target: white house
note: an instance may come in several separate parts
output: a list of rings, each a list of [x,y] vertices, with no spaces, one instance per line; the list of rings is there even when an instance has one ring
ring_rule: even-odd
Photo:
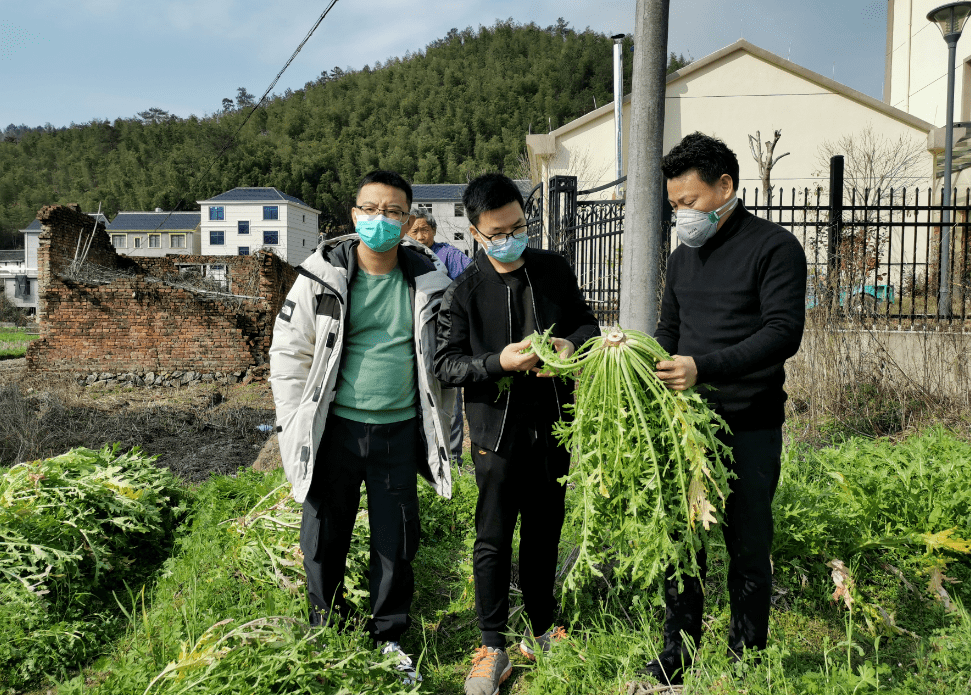
[[[201,244],[199,227],[201,216],[200,212],[165,212],[158,208],[153,212],[122,211],[105,227],[118,254],[145,257],[158,257],[170,254],[186,254],[199,255]]]
[[[292,265],[297,265],[313,252],[317,245],[319,212],[297,198],[287,195],[272,187],[238,187],[209,199],[197,201],[201,208],[201,255],[248,255],[261,248],[269,249]]]
[[[775,154],[790,153],[772,169],[772,182],[776,189],[814,189],[819,182],[826,183],[827,172],[819,165],[819,147],[825,142],[835,142],[844,136],[858,134],[868,128],[894,142],[901,138],[926,150],[927,135],[933,124],[744,41],[740,40],[667,76],[663,151],[666,152],[690,132],[699,131],[721,138],[736,154],[740,163],[740,188],[747,188],[750,194],[762,185],[758,167],[750,152],[748,136],[760,131],[763,142],[776,130],[783,131]],[[555,174],[577,175],[580,189],[592,188],[615,180],[614,145],[614,107],[612,102],[549,133],[526,135],[527,147],[534,178],[544,180]],[[627,173],[630,96],[624,98],[623,173]],[[923,177],[910,185],[930,186],[932,155],[928,152],[924,163],[918,167]]]

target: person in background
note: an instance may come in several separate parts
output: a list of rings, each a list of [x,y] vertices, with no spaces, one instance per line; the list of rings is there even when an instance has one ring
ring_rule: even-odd
[[[673,357],[656,365],[656,374],[670,389],[685,390],[701,382],[700,393],[731,428],[718,434],[734,456],[727,467],[738,476],[731,480],[722,529],[729,560],[727,583],[730,602],[727,654],[734,662],[746,651],[765,649],[768,634],[772,576],[770,553],[773,537],[772,500],[779,480],[784,416],[784,363],[800,346],[805,322],[806,258],[800,242],[783,227],[751,214],[736,197],[740,169],[736,156],[721,140],[693,132],[672,148],[662,161],[669,201],[676,214],[676,231],[680,244],[670,256],[655,339]],[[643,671],[665,685],[679,684],[691,662],[692,649],[684,636],[698,647],[701,638],[706,560],[703,552],[698,555],[701,577],[684,577],[682,592],[672,579],[665,582],[666,612],[661,653]]]
[[[589,309],[568,262],[557,253],[527,247],[527,230],[522,193],[512,180],[502,174],[485,174],[468,183],[463,199],[473,237],[482,246],[468,268],[447,288],[439,314],[435,374],[445,384],[463,387],[478,494],[475,516],[476,532],[473,560],[475,600],[482,645],[476,652],[464,685],[465,695],[495,695],[512,670],[506,646],[513,533],[520,517],[519,573],[528,625],[519,650],[532,661],[566,634],[554,625],[555,607],[554,586],[559,542],[565,515],[565,487],[559,480],[568,473],[570,454],[552,435],[553,423],[570,417],[563,407],[572,401],[572,386],[553,378],[542,378],[536,353],[521,351],[530,346],[529,336],[552,329],[551,344],[565,358],[600,331],[598,321]]]
[[[370,615],[366,629],[385,655],[394,655],[406,685],[422,680],[398,641],[411,622],[409,615],[415,588],[412,564],[421,538],[417,478],[420,473],[446,498],[451,494],[451,471],[446,447],[447,417],[452,411],[451,393],[432,374],[437,312],[449,281],[438,258],[422,245],[400,243],[410,223],[411,185],[396,172],[377,170],[366,175],[360,183],[352,213],[356,234],[322,242],[298,268],[298,275],[275,322],[270,355],[270,382],[274,397],[282,462],[295,499],[303,505],[299,544],[304,555],[310,626],[342,626],[350,611],[343,594],[346,560],[360,502],[361,483],[366,485],[370,531]]]
[[[437,223],[433,215],[429,212],[417,208],[412,211],[412,224],[409,230],[408,235],[434,252],[446,267],[450,279],[455,280],[469,265],[472,261],[457,248],[447,243],[434,241],[437,230]],[[450,438],[450,449],[453,457],[457,463],[461,463],[462,458],[464,434],[462,400],[461,389],[456,389],[455,407],[452,419]]]

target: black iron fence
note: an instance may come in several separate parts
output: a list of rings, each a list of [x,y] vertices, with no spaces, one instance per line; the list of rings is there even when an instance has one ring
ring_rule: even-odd
[[[738,197],[750,212],[778,223],[799,238],[806,253],[810,272],[806,300],[807,311],[827,311],[830,315],[885,322],[889,327],[909,329],[929,324],[966,326],[971,314],[971,241],[968,237],[971,188],[960,198],[955,190],[952,201],[964,200],[949,207],[951,222],[950,247],[945,273],[941,273],[941,221],[944,208],[934,202],[931,190],[846,191],[841,195],[829,195],[829,191],[844,191],[841,158],[834,158],[829,189],[777,191],[769,203],[742,188]],[[619,317],[620,276],[625,200],[593,197],[619,184],[623,179],[598,188],[580,191],[575,177],[556,176],[548,182],[544,217],[542,183],[534,189],[526,205],[531,245],[561,252],[570,262],[591,307],[604,325],[615,324]],[[669,223],[659,230],[665,248],[675,249],[678,241]]]

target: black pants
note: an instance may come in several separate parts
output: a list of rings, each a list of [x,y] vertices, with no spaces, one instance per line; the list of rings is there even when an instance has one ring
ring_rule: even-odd
[[[370,533],[370,605],[372,614],[368,624],[368,632],[376,641],[397,641],[410,623],[409,613],[414,592],[414,576],[411,563],[418,548],[420,529],[417,489],[418,422],[416,418],[386,425],[371,425],[331,416],[316,459],[311,485],[304,503],[300,539],[307,579],[308,598],[314,608],[325,614],[335,611],[346,615],[348,609],[343,597],[347,555],[360,500],[360,483],[366,484]]]
[[[738,477],[730,481],[731,493],[727,499],[723,532],[729,557],[728,586],[731,614],[727,647],[739,655],[747,648],[764,649],[767,641],[772,575],[770,556],[773,534],[771,503],[779,480],[782,439],[781,428],[763,430],[738,432],[732,435],[723,434],[720,439],[733,450],[734,462],[730,467]],[[703,550],[698,556],[701,578],[684,577],[684,591],[679,595],[676,582],[669,579],[665,581],[666,615],[664,631],[665,654],[676,655],[682,648],[681,630],[692,638],[696,646],[700,643],[703,608],[702,582],[707,569],[706,556]]]
[[[535,635],[545,633],[552,625],[556,602],[553,594],[559,541],[564,518],[565,486],[555,481],[568,472],[569,455],[550,434],[552,422],[519,427],[509,455],[505,456],[484,449],[473,443],[471,447],[478,491],[474,556],[475,601],[483,645],[495,648],[506,648],[504,634],[508,618],[512,541],[518,514],[521,518],[519,559],[520,579],[526,613]]]

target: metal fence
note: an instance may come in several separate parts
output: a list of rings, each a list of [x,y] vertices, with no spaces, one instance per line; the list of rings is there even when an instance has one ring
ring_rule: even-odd
[[[835,158],[828,189],[778,191],[767,204],[756,189],[751,195],[743,188],[738,196],[749,212],[777,223],[794,234],[802,242],[809,268],[806,311],[826,311],[832,316],[884,322],[890,328],[913,329],[929,325],[965,327],[971,315],[971,243],[968,236],[971,189],[961,199],[955,190],[952,200],[965,202],[951,205],[951,245],[946,273],[941,274],[940,222],[944,208],[934,203],[931,190],[848,191],[831,197],[828,191],[844,191],[841,158]],[[534,189],[527,204],[531,246],[551,249],[563,254],[568,260],[592,309],[604,325],[616,324],[619,317],[620,277],[625,201],[590,198],[619,184],[623,179],[590,190],[578,191],[576,177],[552,176],[547,187],[546,215],[544,219],[542,183]],[[673,251],[678,241],[669,224],[659,230],[664,247]],[[947,305],[938,305],[942,283],[948,284]]]

